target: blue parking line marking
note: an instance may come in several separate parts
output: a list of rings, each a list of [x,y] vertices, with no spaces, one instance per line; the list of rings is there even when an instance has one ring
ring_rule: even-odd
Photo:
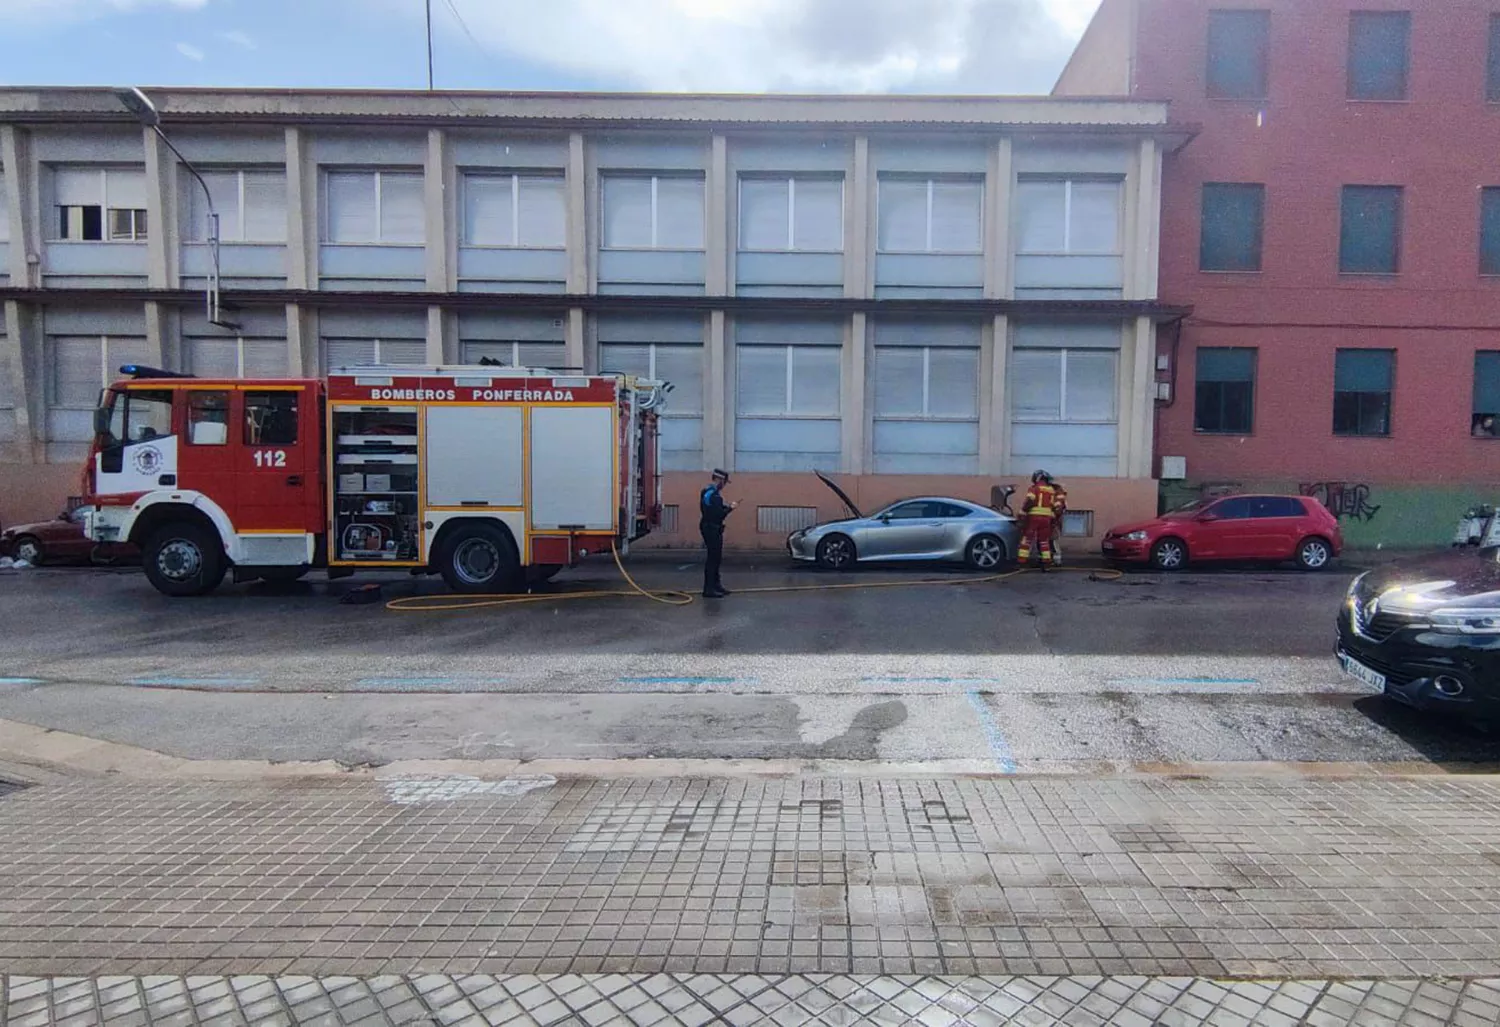
[[[1243,686],[1260,684],[1259,679],[1249,678],[1188,677],[1177,678],[1116,678],[1108,679],[1106,684],[1184,686],[1213,686],[1220,685]]]
[[[471,690],[508,684],[510,679],[504,678],[423,677],[398,678],[393,677],[360,678],[355,684],[354,688],[368,690],[396,690],[425,688],[436,689]]]
[[[929,676],[866,676],[859,679],[862,684],[938,684],[968,686],[981,685],[996,685],[1002,682],[997,678]]]
[[[616,680],[621,684],[634,685],[718,685],[740,683],[755,683],[757,679],[752,678],[744,679],[732,677],[683,676],[685,677],[622,677]]]
[[[41,679],[26,677],[0,677],[0,686],[25,686],[41,684],[43,683]]]
[[[1014,774],[1017,768],[1013,755],[1008,744],[992,711],[979,691],[968,691],[967,697],[978,718],[987,740],[992,756],[1002,773]]]

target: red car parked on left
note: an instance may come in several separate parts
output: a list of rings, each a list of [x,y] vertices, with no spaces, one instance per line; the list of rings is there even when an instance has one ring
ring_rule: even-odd
[[[127,544],[97,544],[86,538],[82,525],[65,510],[55,520],[15,525],[0,531],[0,556],[25,561],[33,565],[92,562],[108,563],[138,557],[137,547]]]

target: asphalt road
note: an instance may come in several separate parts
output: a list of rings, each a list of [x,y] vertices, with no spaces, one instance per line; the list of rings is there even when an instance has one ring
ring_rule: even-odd
[[[1500,760],[1500,742],[1471,729],[1394,708],[1340,675],[1331,657],[1332,619],[1349,574],[1235,570],[1095,581],[1080,573],[1027,575],[1000,582],[742,595],[676,609],[637,599],[565,600],[504,609],[412,614],[337,602],[354,583],[313,580],[290,587],[228,586],[201,600],[170,600],[155,594],[135,570],[0,571],[0,717],[199,758],[335,759],[354,764],[417,758],[797,758],[914,761],[940,759],[988,760],[1003,770],[1080,762]],[[731,569],[729,587],[910,581],[931,572],[883,571],[838,577],[773,565]],[[649,587],[692,587],[696,568],[654,561],[633,568]],[[592,566],[560,578],[559,590],[617,586],[612,567]],[[384,578],[386,597],[441,592],[433,582]]]

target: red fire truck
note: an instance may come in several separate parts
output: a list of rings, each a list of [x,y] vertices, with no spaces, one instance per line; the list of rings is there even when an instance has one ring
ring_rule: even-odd
[[[368,567],[440,574],[454,591],[511,592],[544,579],[585,556],[627,546],[660,524],[660,482],[657,467],[657,412],[666,391],[664,384],[626,376],[572,376],[511,367],[357,368],[316,379],[208,380],[130,365],[101,398],[85,485],[84,528],[93,540],[139,544],[145,572],[158,591],[175,596],[208,593],[232,570],[235,580],[290,580],[322,566],[335,578]]]

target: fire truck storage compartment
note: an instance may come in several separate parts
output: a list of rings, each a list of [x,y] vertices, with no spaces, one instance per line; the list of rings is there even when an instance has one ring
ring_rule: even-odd
[[[333,410],[334,460],[334,559],[340,562],[416,562],[419,558],[420,495],[417,408],[409,406],[336,406]]]
[[[613,531],[617,506],[614,458],[616,450],[614,408],[607,406],[539,406],[532,408],[530,437],[531,499],[530,517],[532,530],[564,530]]]
[[[428,507],[521,508],[523,504],[523,412],[520,406],[446,406],[433,404],[426,409],[427,480],[425,487]]]

